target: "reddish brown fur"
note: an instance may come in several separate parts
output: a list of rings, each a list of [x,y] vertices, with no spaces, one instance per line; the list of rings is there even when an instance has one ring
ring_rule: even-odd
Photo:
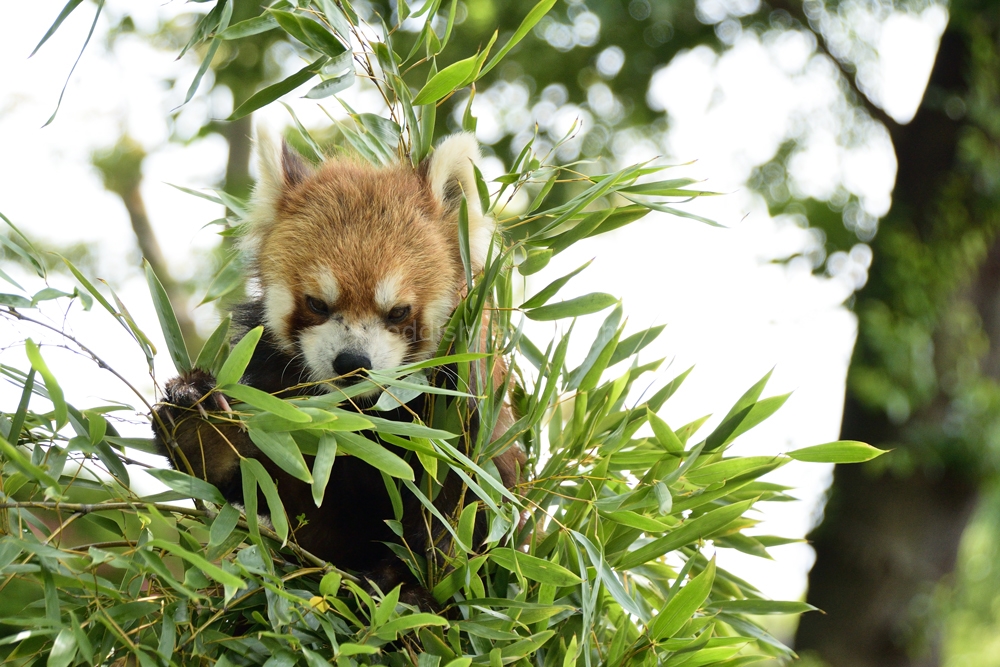
[[[342,158],[327,162],[322,168],[300,182],[288,185],[275,205],[276,220],[258,233],[257,271],[265,294],[272,285],[288,286],[296,299],[296,307],[286,325],[288,334],[322,322],[308,308],[300,295],[319,292],[315,277],[329,270],[336,278],[341,292],[335,309],[347,317],[356,318],[368,315],[385,315],[374,310],[376,284],[386,275],[400,275],[414,308],[405,327],[440,326],[444,322],[427,322],[424,308],[433,301],[448,300],[450,307],[457,303],[462,274],[456,222],[433,197],[426,182],[411,168],[399,166],[377,168],[351,159]],[[434,350],[422,349],[427,356]]]

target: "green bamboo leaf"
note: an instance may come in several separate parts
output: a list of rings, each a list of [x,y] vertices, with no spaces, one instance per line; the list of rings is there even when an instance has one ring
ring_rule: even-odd
[[[306,423],[311,421],[311,416],[288,402],[250,386],[235,383],[220,386],[220,390],[226,394],[238,400],[275,415],[282,419],[298,423]]]
[[[627,195],[622,195],[628,200],[647,208],[679,217],[694,220],[713,227],[726,229],[727,227],[713,220],[676,208],[653,202],[641,201]]]
[[[314,459],[312,474],[313,478],[312,489],[312,496],[316,507],[320,507],[322,503],[336,457],[337,451],[337,439],[331,434],[327,433],[320,437],[317,447],[317,453]]]
[[[300,451],[290,433],[270,433],[251,427],[248,430],[250,438],[265,455],[279,467],[294,477],[307,483],[311,484],[313,479]]]
[[[213,521],[210,530],[209,546],[217,546],[223,544],[235,528],[238,522],[241,513],[229,503],[223,504],[219,513]]]
[[[586,536],[576,531],[570,531],[576,541],[583,546],[601,581],[607,590],[625,611],[644,622],[649,618],[644,605],[640,605],[625,588],[618,576],[610,567],[600,549]]]
[[[656,641],[667,639],[676,635],[704,603],[710,593],[714,582],[716,569],[714,556],[704,571],[692,579],[673,596],[664,608],[652,619],[647,628],[647,632],[651,640]]]
[[[665,328],[666,325],[659,325],[647,329],[632,335],[619,342],[614,353],[608,363],[608,367],[613,366],[618,363],[637,353],[654,341]]]
[[[474,537],[475,521],[478,507],[477,503],[469,503],[463,510],[460,516],[458,526],[459,544],[469,546],[475,548]]]
[[[479,76],[483,76],[495,67],[505,55],[519,43],[554,5],[556,0],[542,0],[537,3],[523,20],[515,32],[505,44],[482,70]]]
[[[46,663],[46,667],[67,667],[73,662],[77,652],[77,639],[72,629],[68,628],[62,628],[57,635],[50,650]]]
[[[322,8],[324,16],[327,20],[335,32],[345,43],[349,43],[351,38],[351,25],[344,13],[337,5],[335,0],[320,0],[320,4]]]
[[[751,499],[710,511],[694,519],[690,519],[664,537],[655,540],[633,551],[626,553],[619,562],[618,569],[629,569],[648,562],[688,544],[693,543],[728,524],[739,517],[752,506],[756,499]]]
[[[539,307],[543,305],[559,291],[570,280],[589,266],[594,260],[590,260],[568,274],[550,283],[531,298],[524,302],[520,307],[525,310]]]
[[[83,0],[69,0],[63,8],[53,23],[43,36],[39,42],[28,56],[30,59],[39,50],[58,29],[68,16],[81,4]]]
[[[615,209],[603,209],[588,214],[579,222],[570,229],[546,240],[549,249],[555,254],[559,253],[583,239],[588,237],[608,219]]]
[[[742,599],[740,600],[726,600],[714,602],[710,605],[710,609],[717,609],[723,611],[752,615],[799,614],[818,610],[817,608],[804,602],[794,601],[778,601],[758,599]]]
[[[450,623],[445,619],[436,615],[428,613],[413,613],[393,620],[381,626],[375,634],[381,639],[389,641],[395,641],[400,633],[405,634],[405,632],[416,628],[429,626],[448,627]]]
[[[57,428],[61,428],[68,423],[68,411],[63,392],[55,377],[49,369],[42,356],[38,347],[31,339],[26,339],[25,344],[25,351],[31,365],[42,377],[50,400],[53,404],[54,414]]]
[[[243,458],[240,462],[242,475],[251,474],[265,497],[269,511],[269,517],[275,533],[282,539],[282,546],[287,542],[289,531],[289,526],[286,514],[273,479],[260,462],[255,459]],[[311,478],[303,481],[311,482]]]
[[[61,90],[56,107],[51,115],[43,126],[44,128],[53,122],[59,110],[62,101],[70,80],[84,53],[93,35],[104,6],[104,0],[97,0],[97,8],[87,36],[79,53],[74,61]],[[42,45],[55,30],[65,17],[75,9],[75,4],[72,8],[68,3],[57,20],[57,23],[52,26],[49,32],[36,47],[35,51]]]
[[[146,543],[143,548],[163,550],[181,558],[200,570],[207,576],[224,585],[240,589],[246,588],[248,584],[240,578],[211,563],[201,556],[189,551],[177,544],[161,539],[153,539]]]
[[[707,486],[735,478],[741,478],[745,475],[756,473],[753,477],[759,476],[787,463],[790,459],[784,457],[766,456],[756,456],[754,457],[739,457],[720,461],[699,467],[686,474],[685,478],[693,484],[700,486]]]
[[[226,120],[230,121],[237,120],[276,100],[280,97],[291,92],[315,77],[329,60],[328,56],[324,55],[288,77],[279,82],[266,87],[256,93],[239,106]]]
[[[216,35],[218,39],[225,40],[234,40],[266,32],[278,27],[278,23],[274,16],[267,14],[262,15],[239,22],[227,28]]]
[[[517,660],[534,653],[545,644],[556,634],[554,630],[545,630],[518,641],[512,643],[505,646],[500,649],[500,662],[504,664],[517,661]]]
[[[183,104],[187,104],[191,100],[198,88],[202,79],[210,66],[218,49],[222,42],[218,39],[213,38],[205,56],[202,61],[197,72],[188,89]],[[210,30],[214,28],[221,32],[227,29],[232,16],[234,2],[222,1],[217,4],[211,14],[215,14],[221,5],[221,16],[217,24],[207,28]],[[208,25],[204,23],[198,27]]]
[[[192,367],[189,355],[175,314],[167,294],[148,261],[144,259],[143,264],[147,281],[158,318],[172,360],[178,373],[184,373],[190,371]]]
[[[508,547],[494,548],[489,554],[490,559],[511,572],[523,574],[527,578],[545,584],[560,586],[576,586],[582,582],[579,576],[559,564],[520,552]]]
[[[354,433],[346,432],[337,432],[336,436],[338,449],[351,456],[355,456],[390,476],[412,481],[415,477],[412,469],[407,462],[381,445]]]
[[[801,461],[827,463],[860,463],[868,461],[884,454],[888,450],[881,450],[865,443],[856,441],[838,441],[799,449],[786,453],[789,457]]]
[[[525,317],[537,321],[550,321],[595,313],[619,302],[617,298],[607,293],[592,293],[557,303],[526,310]]]
[[[588,391],[596,386],[597,381],[604,370],[617,344],[621,331],[619,327],[623,312],[620,302],[602,324],[588,353],[581,365],[570,373],[566,381],[566,388]]]
[[[665,450],[674,453],[681,453],[684,449],[684,445],[666,422],[653,412],[647,408],[647,418],[653,431],[657,441]]]
[[[217,376],[217,384],[221,386],[234,384],[238,382],[249,364],[258,343],[263,333],[263,326],[258,326],[246,333],[243,337],[232,349]]]
[[[198,368],[211,371],[215,369],[215,362],[219,356],[229,337],[229,330],[231,322],[231,315],[227,314],[206,341],[201,349],[195,362],[195,367]]]
[[[226,503],[225,499],[217,488],[208,482],[176,470],[166,469],[147,469],[147,473],[173,490],[183,494],[188,497],[209,501],[221,505]]]
[[[205,295],[199,304],[200,305],[216,300],[228,294],[240,286],[243,282],[244,273],[241,264],[236,255],[232,255],[225,263],[213,278],[206,291]]]
[[[462,82],[472,75],[477,64],[478,56],[473,56],[454,63],[435,74],[424,86],[413,99],[413,105],[418,106],[434,103],[448,95],[461,86]]]
[[[34,386],[34,380],[37,372],[33,367],[24,379],[21,396],[15,413],[12,418],[8,433],[8,437],[14,442],[18,442],[28,413],[28,409]]]
[[[332,96],[350,87],[354,84],[356,76],[353,61],[353,53],[347,52],[333,62],[345,58],[346,62],[344,67],[336,68],[332,68],[339,73],[324,79],[306,93],[305,97],[311,99],[320,99]]]
[[[622,193],[667,196],[674,194],[679,189],[698,182],[697,180],[688,178],[678,178],[632,185],[618,190]]]
[[[275,19],[280,27],[287,33],[299,41],[313,49],[332,58],[344,53],[346,48],[340,40],[320,23],[300,14],[274,9],[267,10]]]
[[[527,276],[538,272],[547,266],[553,255],[553,250],[546,248],[535,248],[528,251],[526,258],[517,266],[518,272],[522,275]]]

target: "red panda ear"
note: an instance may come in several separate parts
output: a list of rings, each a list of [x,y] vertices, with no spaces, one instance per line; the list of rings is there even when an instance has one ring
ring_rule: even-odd
[[[308,178],[311,173],[311,168],[299,154],[283,139],[281,149],[281,162],[283,177],[283,182],[286,187],[293,187],[301,183]]]
[[[300,155],[282,139],[279,147],[266,129],[258,126],[255,143],[255,153],[260,174],[255,190],[255,202],[273,208],[286,190],[294,187],[304,181],[311,173],[311,168]]]
[[[280,202],[289,190],[306,180],[312,174],[312,167],[285,142],[277,143],[264,126],[257,126],[254,148],[259,176],[253,192],[247,224],[247,231],[242,242],[243,249],[252,256],[256,251],[263,234],[275,222]]]
[[[460,133],[448,137],[439,144],[432,156],[421,163],[417,171],[427,184],[434,198],[442,207],[448,220],[456,219],[463,193],[468,204],[470,247],[473,272],[478,272],[482,269],[494,235],[495,225],[492,219],[482,213],[473,166],[480,156],[478,141],[472,133]]]

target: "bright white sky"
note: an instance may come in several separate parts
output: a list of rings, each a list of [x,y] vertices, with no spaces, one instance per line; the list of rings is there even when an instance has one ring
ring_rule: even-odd
[[[661,383],[694,364],[695,370],[661,415],[675,428],[710,412],[718,416],[706,426],[711,429],[737,398],[772,367],[775,371],[765,395],[795,391],[783,410],[740,440],[735,453],[776,453],[838,439],[846,367],[854,340],[855,318],[840,305],[864,277],[868,259],[863,248],[840,260],[836,278],[817,280],[801,262],[784,269],[766,260],[809,247],[811,236],[791,221],[770,219],[763,201],[744,187],[751,168],[769,159],[792,126],[805,138],[806,150],[795,159],[791,184],[796,192],[828,197],[840,184],[861,197],[869,214],[881,215],[888,209],[896,164],[885,134],[874,127],[863,144],[846,150],[837,143],[837,114],[842,108],[829,61],[814,57],[812,44],[799,36],[736,36],[733,48],[720,56],[703,47],[681,55],[654,75],[649,101],[670,113],[671,130],[659,143],[622,140],[614,144],[624,162],[668,154],[672,162],[698,161],[675,172],[707,180],[705,186],[728,195],[691,204],[690,208],[729,227],[718,230],[692,221],[653,215],[611,236],[591,240],[558,257],[532,284],[535,289],[596,256],[593,267],[569,284],[565,296],[605,290],[623,297],[632,332],[662,322],[669,327],[644,358],[668,357],[674,363],[656,379]],[[101,270],[154,341],[160,338],[144,283],[135,267],[136,250],[126,214],[118,198],[105,192],[88,158],[93,150],[113,144],[124,127],[148,149],[143,195],[168,261],[179,277],[206,271],[205,253],[217,240],[203,225],[220,216],[219,207],[177,191],[165,183],[201,188],[222,180],[226,144],[215,136],[183,147],[168,143],[164,116],[179,103],[196,64],[127,39],[112,59],[102,45],[107,26],[103,19],[70,84],[55,124],[42,129],[90,23],[92,5],[84,4],[32,60],[24,60],[63,4],[50,2],[8,6],[0,33],[0,210],[33,236],[61,244],[80,241],[100,249]],[[920,99],[947,14],[934,8],[917,17],[895,14],[876,27],[879,97],[893,117],[909,119]],[[795,487],[802,503],[766,504],[760,533],[802,537],[818,518],[818,502],[829,481],[830,466],[792,463],[768,478]],[[720,561],[776,599],[800,598],[813,555],[808,545],[774,548],[772,563],[722,549]],[[69,329],[152,396],[141,353],[107,315],[97,312],[68,320]],[[48,347],[46,354],[76,405],[89,406],[113,400],[135,402],[110,375],[73,356]],[[182,113],[178,125],[193,132],[206,117],[225,118],[232,104],[223,93],[209,98],[202,92]],[[110,0],[111,10],[127,6],[142,27],[150,27],[156,14],[186,11],[177,2],[163,6]],[[290,101],[306,124],[322,122],[313,102],[292,97]],[[577,326],[580,356],[601,316]],[[24,333],[0,323],[0,339],[5,347],[24,338]],[[281,107],[262,114],[273,128],[289,122]],[[158,377],[168,379],[173,372],[165,352],[158,359]],[[27,368],[15,349],[0,354],[2,362]],[[158,81],[174,75],[184,82],[178,90],[166,90]],[[198,316],[207,330],[214,326],[214,312],[204,307]],[[544,339],[551,331],[535,325],[535,338]],[[144,435],[148,426],[137,419],[133,430]],[[55,287],[71,284],[55,277]],[[4,390],[4,401],[17,400]]]

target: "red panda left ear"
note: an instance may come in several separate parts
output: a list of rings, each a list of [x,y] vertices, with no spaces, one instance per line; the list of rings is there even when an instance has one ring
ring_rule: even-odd
[[[473,271],[478,272],[483,268],[495,231],[495,224],[492,219],[484,214],[481,208],[473,167],[480,157],[478,142],[472,133],[458,133],[447,138],[438,145],[433,154],[420,165],[418,171],[429,187],[433,196],[442,207],[448,219],[454,219],[457,214],[463,193],[467,200],[469,219],[470,255]]]
[[[308,178],[312,172],[312,167],[293,149],[283,139],[279,145],[265,127],[257,126],[254,144],[254,151],[259,172],[259,176],[253,192],[247,224],[247,231],[242,242],[244,250],[253,255],[265,230],[275,221],[279,204],[287,192]]]
[[[285,187],[293,187],[301,183],[307,179],[311,173],[312,169],[298,153],[283,139],[281,147],[281,161],[283,180]]]

